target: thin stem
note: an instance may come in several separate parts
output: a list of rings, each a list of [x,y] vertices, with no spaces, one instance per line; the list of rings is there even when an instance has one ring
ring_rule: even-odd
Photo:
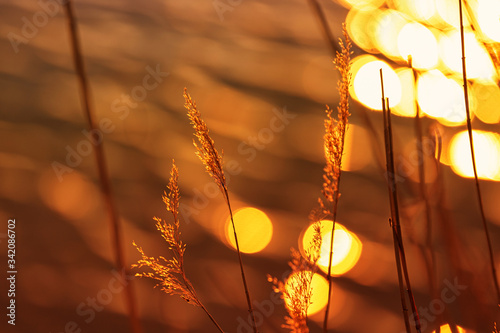
[[[224,188],[224,194],[229,211],[232,226],[235,239],[236,248],[237,250],[242,279],[244,287],[247,303],[250,315],[252,319],[252,324],[254,332],[258,333],[257,327],[255,319],[253,307],[251,303],[251,299],[244,271],[242,259],[238,241],[236,229],[235,224],[233,218],[233,214],[229,199],[229,196],[226,188]]]
[[[392,220],[390,217],[389,221],[392,231],[395,257],[398,279],[400,293],[400,297],[405,325],[406,331],[407,333],[411,333],[408,309],[406,303],[405,288],[401,266],[401,261],[398,243],[399,243],[398,238],[399,239],[393,220],[395,217],[395,206],[391,195],[390,198],[390,204]],[[384,128],[384,135],[386,151],[386,163],[388,186],[389,192],[392,193],[395,186],[394,176],[391,172],[390,159],[389,155],[391,152],[389,144],[389,135],[387,123],[387,112],[385,104],[385,100],[382,76],[382,70],[381,73],[382,105]]]
[[[464,95],[467,123],[467,127],[470,145],[472,163],[476,190],[483,227],[488,248],[492,276],[497,295],[497,302],[500,307],[500,289],[496,271],[493,251],[489,232],[484,210],[481,192],[477,172],[473,140],[472,125],[469,104],[466,69],[465,50],[465,44],[463,20],[462,5],[462,1],[458,0],[459,4],[460,27],[461,43],[462,66],[463,78]]]
[[[331,53],[332,53],[334,59],[335,59],[336,53],[340,51],[337,46],[335,39],[329,26],[324,12],[319,4],[316,0],[308,0],[309,3],[313,12],[317,18],[320,24],[320,26]]]
[[[391,171],[393,176],[393,190],[392,194],[394,206],[395,219],[393,222],[396,231],[400,253],[402,269],[405,280],[410,303],[411,306],[417,332],[421,333],[421,328],[420,321],[411,285],[407,265],[406,258],[402,236],[400,221],[399,209],[396,184],[394,180],[395,171],[394,162],[394,154],[391,119],[391,112],[388,98],[386,99],[387,117],[387,134],[389,141],[389,155]]]
[[[117,269],[121,272],[126,272],[121,234],[120,222],[113,198],[110,179],[108,174],[102,143],[95,145],[94,149],[103,196],[109,217],[115,258],[115,262]],[[87,120],[89,129],[92,134],[94,142],[99,142],[91,104],[90,89],[85,70],[78,34],[78,30],[73,8],[72,1],[69,0],[65,2],[66,15],[70,34],[70,39],[75,69],[78,77],[81,95],[82,106],[84,110]],[[131,283],[125,285],[126,303],[131,328],[133,333],[141,333],[142,331],[138,317],[135,300]]]
[[[328,327],[328,322],[329,310],[331,302],[331,297],[333,285],[333,279],[331,275],[331,269],[333,258],[333,254],[334,234],[336,222],[337,210],[338,204],[339,194],[338,188],[340,184],[340,173],[339,176],[337,186],[337,190],[335,194],[335,199],[333,203],[333,213],[332,221],[333,225],[332,226],[330,246],[329,257],[328,271],[327,275],[328,283],[328,296],[324,319],[323,324],[323,332],[327,333]],[[343,148],[344,137],[342,135],[342,146]]]
[[[380,74],[382,94],[382,106],[383,112],[386,155],[387,178],[389,189],[390,204],[391,208],[392,224],[394,241],[397,246],[394,251],[399,254],[399,261],[396,253],[396,265],[401,265],[411,306],[417,332],[421,332],[420,327],[421,327],[418,313],[414,299],[409,277],[401,230],[399,216],[399,210],[397,192],[397,186],[395,180],[394,151],[392,133],[391,114],[388,97],[385,99],[383,81],[383,73],[381,68],[380,70]],[[400,289],[402,288],[400,272],[400,268],[398,266],[398,276],[400,284]],[[405,325],[407,325],[408,316],[405,316]],[[403,304],[403,311],[406,307],[406,301]],[[407,331],[409,332],[409,327],[407,327]]]
[[[220,326],[215,319],[209,312],[201,302],[198,302],[199,305],[207,315],[213,323],[217,328],[220,331],[218,332],[224,333],[223,329]]]

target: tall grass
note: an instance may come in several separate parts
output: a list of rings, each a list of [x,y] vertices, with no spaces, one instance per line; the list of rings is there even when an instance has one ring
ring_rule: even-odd
[[[185,107],[188,111],[188,116],[195,132],[194,133],[195,139],[192,141],[196,149],[196,154],[204,165],[207,172],[212,178],[219,188],[226,202],[229,211],[231,223],[234,235],[243,285],[249,313],[252,319],[252,327],[255,333],[258,332],[249,291],[244,270],[241,254],[239,246],[236,228],[234,223],[233,214],[230,202],[226,179],[224,174],[222,158],[215,147],[213,139],[209,136],[209,130],[200,113],[197,109],[196,104],[184,88]]]
[[[291,273],[285,281],[280,280],[275,277],[268,276],[268,281],[273,283],[273,289],[276,293],[280,293],[285,302],[285,307],[288,313],[285,317],[285,324],[281,326],[293,333],[309,333],[308,320],[308,311],[309,307],[312,303],[311,299],[313,290],[312,285],[312,280],[317,269],[317,262],[320,257],[322,241],[321,224],[318,219],[314,219],[313,223],[314,235],[307,249],[305,249],[305,257],[298,251],[292,248],[291,253],[292,260],[288,263],[291,269]]]
[[[500,288],[496,272],[494,254],[487,222],[484,210],[482,196],[479,183],[474,149],[472,125],[471,117],[469,105],[468,84],[466,69],[465,47],[464,28],[463,21],[462,0],[458,0],[459,6],[460,26],[461,48],[462,70],[463,78],[464,98],[467,124],[467,128],[469,139],[472,164],[474,175],[475,187],[480,213],[483,228],[488,249],[490,267],[497,298],[497,303],[500,308]]]
[[[99,142],[97,127],[96,127],[93,108],[91,103],[90,88],[86,73],[79,39],[78,28],[74,12],[73,5],[71,0],[65,2],[65,9],[70,39],[73,61],[79,84],[81,97],[82,106],[89,130],[93,137],[94,142]],[[94,149],[103,198],[109,216],[115,260],[115,265],[120,272],[125,272],[126,268],[121,235],[121,226],[117,210],[114,201],[103,148],[103,143],[95,145]],[[142,329],[138,317],[136,304],[132,284],[129,283],[125,285],[126,304],[131,328],[134,333],[141,333]]]
[[[164,239],[167,243],[172,254],[172,259],[166,259],[161,256],[158,258],[148,256],[144,253],[143,249],[133,242],[134,245],[141,255],[141,259],[135,264],[131,268],[141,268],[146,267],[150,269],[150,272],[136,273],[136,276],[150,278],[157,281],[157,285],[165,292],[170,295],[177,295],[191,304],[200,307],[207,315],[220,332],[224,332],[213,316],[208,311],[199,298],[192,284],[185,274],[184,254],[186,249],[186,244],[181,241],[180,223],[178,210],[180,197],[178,183],[178,169],[173,161],[168,187],[168,192],[164,193],[163,200],[166,206],[167,211],[170,212],[173,218],[173,223],[168,223],[160,218],[155,217],[156,227]]]
[[[322,193],[325,201],[320,200],[321,206],[326,214],[332,217],[332,224],[327,277],[329,286],[328,291],[328,297],[323,324],[323,331],[327,333],[328,327],[328,321],[329,309],[331,304],[332,284],[331,270],[333,255],[333,249],[335,226],[337,215],[338,202],[340,197],[340,188],[342,157],[344,150],[345,134],[348,126],[349,108],[349,88],[352,79],[350,70],[351,66],[350,59],[352,46],[344,23],[343,28],[343,35],[345,42],[339,41],[341,51],[336,53],[335,65],[340,74],[337,89],[341,98],[337,107],[337,117],[335,118],[333,114],[333,110],[327,106],[326,113],[324,143],[324,147],[326,163],[323,178],[324,179]]]

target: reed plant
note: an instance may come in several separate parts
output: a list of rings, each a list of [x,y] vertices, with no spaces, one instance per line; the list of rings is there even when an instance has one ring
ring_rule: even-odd
[[[317,263],[320,257],[322,241],[321,222],[317,219],[313,224],[313,237],[308,247],[304,250],[305,254],[304,256],[298,251],[293,248],[291,250],[291,261],[289,261],[291,272],[287,279],[284,281],[268,275],[268,281],[273,283],[273,288],[274,292],[281,294],[282,299],[284,299],[285,307],[288,313],[285,317],[285,323],[281,326],[293,333],[308,333],[309,329],[307,320],[308,316],[308,309],[312,302],[311,298],[313,290],[312,284],[312,280],[317,270]]]
[[[172,168],[168,185],[168,192],[164,192],[163,201],[165,203],[167,211],[171,213],[173,219],[173,223],[168,223],[161,218],[155,217],[156,227],[167,244],[172,255],[171,260],[161,256],[157,258],[148,256],[144,253],[143,249],[134,242],[133,244],[141,255],[141,259],[137,263],[132,265],[132,268],[141,269],[145,267],[149,269],[149,272],[144,272],[136,273],[136,277],[143,277],[152,279],[157,281],[157,285],[161,290],[170,295],[178,295],[188,303],[201,308],[220,332],[224,332],[213,316],[208,311],[199,298],[192,284],[186,275],[185,269],[184,256],[186,245],[181,239],[180,224],[178,208],[180,196],[178,182],[178,169],[173,161]]]
[[[72,0],[68,0],[64,2],[64,6],[69,33],[72,56],[80,90],[80,94],[83,111],[86,119],[88,128],[94,142],[99,142],[98,131],[95,120],[95,116],[91,98],[91,91],[89,82],[85,68],[77,24]],[[94,146],[94,150],[102,196],[108,215],[111,232],[111,241],[114,252],[115,262],[116,268],[121,272],[127,271],[126,262],[123,249],[123,244],[121,232],[121,224],[118,212],[116,207],[104,152],[103,142]],[[133,333],[141,333],[142,331],[137,312],[137,307],[132,283],[125,284],[126,305],[128,313],[129,322]]]

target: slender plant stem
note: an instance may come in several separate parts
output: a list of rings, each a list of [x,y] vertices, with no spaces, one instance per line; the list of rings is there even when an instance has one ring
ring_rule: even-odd
[[[335,59],[336,53],[341,51],[338,48],[337,44],[330,28],[327,20],[323,10],[319,4],[317,0],[308,0],[309,3],[313,12],[317,18],[317,19],[320,24],[320,26],[331,53],[332,53],[334,59]]]
[[[97,134],[97,130],[94,119],[92,105],[91,107],[90,89],[85,70],[78,34],[78,30],[73,7],[71,0],[65,2],[67,21],[69,28],[71,45],[75,69],[78,77],[81,94],[82,106],[84,110],[92,137],[95,142],[99,142],[99,138]],[[108,173],[102,145],[97,143],[94,148],[102,192],[109,217],[116,265],[120,272],[126,272],[121,235],[121,230],[119,218],[112,194],[111,184]],[[131,282],[125,286],[126,304],[129,316],[129,321],[133,333],[141,333],[142,331],[138,317],[135,300]]]
[[[393,177],[392,179],[393,183],[393,192],[392,192],[394,207],[395,219],[393,224],[396,230],[397,237],[400,253],[402,267],[410,303],[411,306],[417,332],[421,333],[421,325],[410,281],[403,241],[400,220],[397,192],[397,186],[394,180],[395,171],[394,160],[394,154],[391,119],[391,112],[389,104],[389,98],[386,99],[387,117],[387,124],[389,144],[389,154],[391,170]]]
[[[397,194],[397,186],[395,180],[394,151],[392,133],[391,114],[388,97],[385,100],[385,104],[384,102],[385,94],[384,96],[383,76],[382,69],[380,69],[380,74],[382,94],[382,103],[384,118],[384,132],[386,140],[387,174],[387,178],[389,189],[389,193],[391,210],[393,234],[394,240],[397,245],[400,259],[399,264],[396,256],[397,265],[401,265],[411,306],[417,332],[421,333],[421,327],[419,317],[414,298],[410,282],[402,236],[399,215],[399,210]],[[405,326],[406,324],[406,316],[405,318]]]
[[[200,305],[203,310],[207,315],[213,323],[217,328],[220,331],[218,332],[224,333],[224,332],[220,326],[210,313],[208,311],[203,304],[200,303]]]
[[[406,331],[407,333],[411,333],[408,309],[406,304],[405,287],[401,266],[401,262],[400,253],[398,245],[398,237],[393,220],[396,214],[395,213],[394,203],[390,195],[391,218],[389,220],[393,235],[393,240],[395,257],[398,279],[400,293],[400,297],[405,325]],[[387,184],[390,194],[393,190],[395,185],[394,176],[391,172],[389,152],[390,154],[389,143],[389,138],[387,122],[387,112],[385,104],[385,99],[383,85],[383,80],[381,80],[382,88],[382,105],[384,128],[384,135],[386,151]]]
[[[255,319],[254,312],[248,287],[244,271],[242,259],[238,241],[236,229],[235,224],[233,218],[233,214],[229,199],[229,196],[226,188],[224,188],[224,196],[229,210],[231,222],[235,239],[236,248],[237,250],[242,279],[244,287],[248,308],[250,315],[252,319],[252,324],[254,332],[258,333],[258,331]]]
[[[335,231],[337,212],[338,202],[340,195],[340,193],[338,189],[340,184],[340,177],[341,173],[340,172],[338,179],[337,185],[337,189],[334,196],[332,216],[332,227],[330,244],[329,257],[328,271],[327,275],[328,283],[328,295],[323,324],[323,332],[327,333],[328,327],[328,322],[329,310],[331,302],[331,298],[333,285],[333,279],[331,275],[331,269],[333,258],[334,231]],[[342,135],[342,151],[343,149],[345,135]]]
[[[332,57],[332,59],[336,59],[336,55],[339,50],[336,42],[323,10],[318,1],[316,0],[307,0],[310,5],[314,15],[316,18],[319,24],[325,40]],[[363,108],[361,108],[360,111],[367,128],[371,134],[373,138],[371,142],[376,155],[376,160],[383,173],[383,157],[379,142],[379,138],[376,130],[368,115],[368,112]]]
[[[465,51],[465,43],[462,8],[462,0],[458,0],[459,4],[460,27],[461,43],[462,66],[463,78],[464,95],[467,123],[467,127],[471,153],[471,157],[474,175],[475,185],[476,191],[483,227],[488,248],[492,276],[497,296],[497,303],[500,307],[500,289],[495,266],[495,262],[488,226],[485,215],[479,181],[477,172],[473,140],[472,124],[469,106],[469,102],[467,82]]]

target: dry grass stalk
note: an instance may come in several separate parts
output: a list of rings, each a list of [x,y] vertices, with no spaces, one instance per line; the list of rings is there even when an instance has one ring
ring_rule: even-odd
[[[145,267],[149,268],[152,272],[137,273],[136,276],[150,278],[157,281],[157,286],[161,287],[161,290],[170,295],[178,295],[189,303],[202,308],[219,331],[223,333],[223,330],[201,302],[197,295],[193,286],[186,275],[184,265],[184,255],[186,248],[186,244],[180,239],[181,233],[179,229],[180,224],[178,214],[179,197],[178,176],[178,169],[173,161],[168,188],[168,192],[165,192],[163,198],[166,208],[173,216],[173,223],[168,223],[159,218],[155,217],[157,231],[160,231],[162,236],[167,243],[172,254],[172,259],[167,259],[162,256],[157,258],[148,256],[144,253],[143,249],[133,242],[142,257],[137,264],[132,265],[133,268],[141,268]]]
[[[478,200],[479,208],[489,254],[490,264],[491,271],[496,293],[498,306],[500,307],[500,288],[496,272],[494,254],[491,241],[484,209],[478,176],[477,172],[473,140],[471,116],[469,107],[469,103],[466,68],[465,51],[465,44],[463,20],[462,5],[462,0],[458,0],[459,4],[460,27],[461,45],[462,67],[464,94],[465,107],[466,111],[467,127],[469,139],[474,176],[476,192]]]
[[[90,91],[90,87],[86,73],[78,34],[78,29],[73,7],[72,1],[68,0],[64,5],[68,25],[70,34],[70,41],[72,50],[73,60],[80,87],[82,104],[89,129],[94,138],[95,142],[99,142],[97,135],[97,127],[95,123],[93,108],[91,104]],[[112,242],[114,250],[115,264],[119,271],[125,271],[125,260],[124,258],[120,223],[118,213],[114,201],[106,162],[103,149],[103,143],[94,146],[94,149],[100,182],[105,205],[108,212],[112,235]],[[141,333],[142,329],[139,322],[132,284],[127,284],[125,288],[126,304],[131,328],[134,333]]]
[[[329,310],[331,302],[331,295],[332,285],[331,268],[333,253],[334,234],[338,203],[340,195],[339,187],[340,183],[342,157],[344,148],[345,134],[348,125],[349,109],[349,89],[352,79],[350,57],[352,53],[351,49],[352,45],[347,32],[345,24],[343,24],[343,34],[346,44],[339,38],[339,44],[341,51],[336,53],[335,65],[340,74],[337,89],[340,95],[339,105],[337,107],[337,120],[333,114],[333,110],[327,106],[326,113],[324,143],[324,147],[326,162],[324,169],[322,193],[325,200],[319,200],[324,213],[332,217],[333,224],[331,234],[331,239],[329,255],[328,275],[327,276],[329,284],[328,301],[326,307],[323,328],[324,332],[327,332]]]
[[[218,153],[213,140],[210,136],[208,128],[196,106],[196,102],[192,100],[185,87],[184,91],[185,107],[188,111],[188,116],[194,129],[195,140],[192,141],[196,149],[196,154],[205,166],[206,170],[216,183],[224,197],[229,210],[232,227],[233,230],[243,284],[249,312],[251,316],[254,333],[258,333],[249,291],[247,284],[236,230],[229,198],[226,180],[223,169],[222,155]]]
[[[268,275],[268,281],[273,283],[273,289],[276,293],[280,293],[285,302],[288,316],[285,316],[285,324],[281,326],[293,333],[308,333],[309,329],[307,325],[307,312],[311,302],[311,298],[313,290],[312,285],[312,279],[317,269],[317,261],[319,260],[322,242],[321,227],[320,222],[314,222],[314,235],[309,247],[305,251],[305,258],[296,250],[292,248],[291,253],[292,259],[289,263],[292,272],[286,281],[281,281]]]
[[[332,59],[336,59],[336,56],[338,51],[338,47],[332,32],[328,24],[325,14],[317,0],[308,0],[314,15],[316,18],[320,26],[326,42],[331,54]],[[366,128],[370,133],[372,137],[371,141],[376,158],[377,163],[380,168],[381,172],[383,172],[383,155],[380,146],[379,137],[376,129],[372,121],[371,121],[367,110],[363,108],[360,109],[360,114],[364,122],[365,122]]]
[[[325,39],[331,52],[334,57],[339,50],[336,42],[334,37],[328,24],[328,20],[327,20],[323,10],[322,9],[317,0],[308,0],[312,10],[317,19],[319,23]]]
[[[404,289],[407,290],[410,303],[417,332],[421,333],[421,328],[420,321],[410,281],[407,265],[401,229],[399,211],[397,188],[395,177],[394,153],[392,133],[391,114],[389,103],[389,99],[385,97],[384,90],[382,69],[380,69],[380,73],[382,96],[382,105],[384,125],[384,131],[386,152],[387,180],[390,200],[391,214],[390,224],[392,228],[396,262],[404,317],[406,330],[410,333],[409,321],[404,294]],[[404,277],[405,286],[403,283],[401,273]]]

